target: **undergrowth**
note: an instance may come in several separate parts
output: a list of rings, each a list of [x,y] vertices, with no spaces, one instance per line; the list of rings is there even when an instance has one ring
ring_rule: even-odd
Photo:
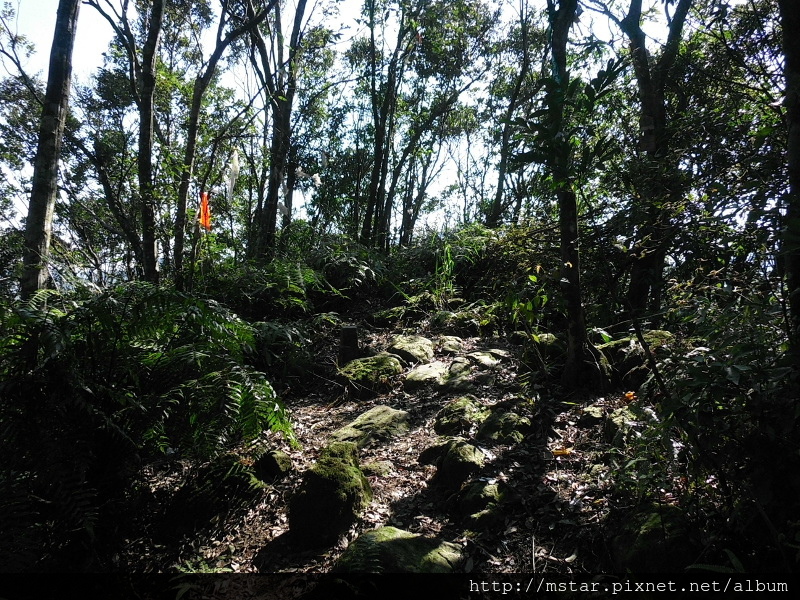
[[[0,342],[0,396],[0,427],[3,433],[0,449],[6,458],[0,473],[0,528],[4,531],[2,555],[15,557],[4,569],[61,568],[82,569],[104,567],[121,526],[119,514],[131,500],[131,489],[143,465],[167,453],[202,459],[213,457],[237,442],[251,440],[268,430],[294,440],[288,415],[263,373],[247,365],[255,345],[254,329],[221,305],[143,283],[131,283],[85,300],[74,300],[54,292],[40,292],[28,303],[5,308],[0,316],[6,336]]]

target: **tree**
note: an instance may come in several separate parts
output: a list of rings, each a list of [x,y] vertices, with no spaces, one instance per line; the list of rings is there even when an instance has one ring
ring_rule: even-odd
[[[58,168],[63,134],[69,104],[72,64],[72,56],[81,0],[60,0],[57,15],[53,43],[51,49],[47,88],[41,117],[37,150],[34,168],[33,183],[25,233],[24,271],[21,280],[21,296],[26,298],[46,285],[47,277],[46,264],[49,256],[53,214],[58,188]]]
[[[289,42],[288,57],[284,59],[284,35],[280,11],[275,11],[275,17],[270,29],[274,53],[270,53],[260,28],[250,28],[250,34],[255,53],[253,60],[258,75],[269,94],[269,101],[272,116],[271,125],[270,168],[266,198],[258,208],[255,217],[255,240],[252,253],[254,257],[261,259],[269,258],[274,251],[279,195],[285,180],[291,145],[292,121],[292,109],[296,91],[306,0],[299,0],[294,15],[293,24]],[[294,176],[293,170],[288,174],[290,178]],[[287,185],[288,190],[294,185]]]
[[[153,145],[156,134],[155,95],[158,51],[165,10],[165,0],[152,0],[150,10],[144,21],[145,33],[140,54],[137,50],[137,41],[127,17],[129,5],[127,0],[123,1],[121,11],[117,12],[113,7],[110,0],[105,0],[107,7],[100,6],[99,0],[87,0],[87,4],[94,7],[112,26],[127,55],[129,71],[128,75],[132,95],[135,100],[139,115],[137,166],[141,224],[141,249],[142,269],[145,280],[155,283],[158,279],[156,233],[156,193],[153,170]]]
[[[575,19],[577,0],[560,0],[556,7],[556,0],[548,0],[548,17],[550,28],[551,74],[546,99],[546,134],[550,144],[547,160],[547,165],[551,174],[558,205],[562,278],[561,282],[567,309],[567,325],[568,353],[562,381],[569,386],[583,385],[599,378],[598,360],[591,352],[586,330],[585,315],[581,296],[579,238],[577,201],[571,169],[571,138],[565,118],[565,109],[571,86],[570,76],[567,70],[567,47],[569,31]]]
[[[633,203],[632,221],[638,228],[631,254],[632,262],[627,304],[634,317],[640,317],[649,306],[652,314],[659,313],[665,258],[674,230],[673,215],[679,213],[685,191],[677,165],[678,160],[670,147],[667,104],[665,95],[671,69],[678,53],[684,24],[693,0],[678,0],[673,14],[668,16],[668,36],[664,49],[656,59],[652,56],[646,45],[646,36],[642,28],[642,0],[631,0],[627,14],[621,20],[604,4],[596,0],[592,0],[602,13],[615,22],[629,39],[630,55],[638,87],[640,107],[639,120],[640,142],[639,149],[644,156],[639,173],[634,174],[636,199]],[[674,0],[665,0],[665,7],[674,4]]]
[[[216,72],[217,66],[227,48],[237,39],[257,29],[258,25],[264,20],[278,1],[272,0],[256,14],[251,2],[248,2],[246,19],[223,35],[226,24],[230,18],[223,7],[218,25],[215,47],[210,57],[196,77],[193,87],[187,127],[187,136],[183,160],[175,221],[174,238],[174,265],[176,277],[176,287],[182,290],[183,285],[182,267],[186,218],[189,190],[192,178],[200,124],[201,109],[203,105],[203,98]]]
[[[502,116],[500,126],[500,145],[497,172],[497,186],[486,216],[486,226],[491,227],[499,226],[504,209],[504,192],[509,163],[512,151],[513,118],[523,99],[523,86],[530,73],[531,65],[530,55],[531,35],[531,20],[527,3],[522,1],[519,8],[519,15],[518,36],[520,45],[518,52],[521,56],[521,63],[518,69],[514,69],[514,78],[508,93],[507,104]],[[500,68],[507,69],[511,67],[502,59]],[[514,36],[508,36],[513,40]]]
[[[788,168],[788,187],[785,204],[786,208],[782,253],[784,258],[788,289],[790,318],[789,327],[790,350],[796,372],[800,370],[800,38],[796,35],[800,24],[800,6],[795,0],[778,0],[783,36],[785,92],[784,101],[788,139],[786,157]]]

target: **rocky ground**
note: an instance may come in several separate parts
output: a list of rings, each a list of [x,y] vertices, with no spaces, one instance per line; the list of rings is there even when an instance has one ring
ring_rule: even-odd
[[[589,397],[570,395],[540,380],[519,362],[521,348],[503,338],[458,337],[427,334],[422,348],[400,349],[397,341],[420,342],[413,331],[401,338],[382,330],[362,335],[362,362],[375,361],[384,366],[387,350],[394,364],[371,379],[358,369],[318,377],[315,392],[296,397],[286,396],[299,446],[293,447],[276,439],[269,440],[272,449],[285,453],[291,460],[290,470],[258,491],[245,509],[221,514],[183,536],[176,554],[147,535],[130,543],[128,560],[153,571],[273,573],[324,573],[333,570],[347,548],[364,533],[387,526],[445,544],[458,551],[455,572],[504,573],[514,572],[591,573],[615,570],[614,538],[619,538],[617,515],[627,511],[626,500],[612,494],[612,457],[626,426],[627,405],[637,402],[635,394],[620,392]],[[290,532],[289,504],[309,470],[341,429],[375,407],[388,407],[404,414],[401,430],[359,441],[357,462],[368,481],[373,497],[355,520],[331,542],[315,547],[297,544]],[[191,465],[170,460],[149,475],[155,498],[182,487]],[[468,448],[477,463],[446,467],[448,453],[453,447]],[[324,504],[316,513],[321,522],[328,518]]]

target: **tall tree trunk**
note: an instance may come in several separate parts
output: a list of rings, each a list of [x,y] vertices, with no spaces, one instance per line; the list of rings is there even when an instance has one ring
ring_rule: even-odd
[[[778,0],[783,36],[785,92],[786,122],[788,133],[787,155],[789,187],[786,203],[785,222],[782,249],[786,273],[789,298],[789,332],[790,351],[796,373],[800,370],[800,38],[797,34],[800,29],[800,4],[795,0]]]
[[[68,108],[71,82],[72,56],[81,0],[60,0],[50,57],[47,88],[40,123],[37,151],[34,166],[32,191],[26,223],[25,237],[24,268],[21,280],[21,294],[24,299],[46,286],[48,272],[46,266],[49,257],[53,214],[58,190],[58,168],[64,129]]]
[[[371,103],[374,130],[373,163],[370,175],[367,203],[360,239],[362,244],[384,246],[388,220],[391,207],[387,206],[386,184],[388,177],[389,161],[392,145],[398,96],[398,86],[402,80],[407,52],[405,48],[407,36],[410,32],[405,12],[401,16],[397,37],[396,45],[387,66],[386,81],[381,87],[378,81],[378,69],[375,30],[375,0],[370,0],[368,8],[370,20],[370,69]]]
[[[679,201],[682,193],[678,180],[677,166],[669,155],[669,141],[667,133],[667,110],[665,98],[665,87],[678,51],[683,27],[693,0],[679,0],[669,25],[667,44],[659,58],[654,64],[647,49],[645,34],[641,27],[642,13],[642,0],[631,0],[627,15],[621,20],[606,12],[619,26],[629,39],[633,66],[639,92],[640,106],[640,150],[644,152],[648,175],[642,180],[638,190],[639,199],[634,202],[632,220],[639,228],[632,264],[630,283],[627,300],[634,317],[640,316],[649,308],[653,314],[659,312],[664,265],[672,233],[671,206]]]
[[[307,1],[299,0],[296,8],[289,46],[289,55],[285,65],[283,58],[283,34],[279,11],[276,11],[276,20],[274,24],[275,41],[278,45],[278,61],[277,72],[272,72],[265,40],[257,28],[252,30],[252,36],[259,53],[265,84],[270,94],[272,109],[272,136],[270,150],[270,165],[267,192],[263,208],[258,215],[254,256],[261,260],[269,260],[276,250],[277,209],[282,185],[286,176],[286,169],[291,147],[291,117],[297,82],[297,54],[300,49],[302,27]]]
[[[578,0],[560,0],[556,9],[555,0],[547,0],[550,30],[550,47],[552,55],[552,78],[554,82],[547,94],[549,133],[551,148],[548,166],[552,174],[558,206],[561,255],[562,262],[561,273],[562,290],[567,306],[567,328],[568,350],[562,381],[566,387],[580,387],[591,383],[597,385],[600,381],[599,366],[593,354],[587,337],[585,317],[581,296],[579,239],[577,202],[570,170],[570,141],[565,133],[564,115],[566,91],[569,86],[566,55],[569,30],[574,21]]]
[[[137,161],[142,224],[142,252],[144,277],[146,281],[158,282],[155,215],[156,205],[152,159],[154,131],[155,126],[154,101],[156,82],[156,68],[157,52],[163,20],[165,0],[153,0],[147,37],[142,53],[139,114],[140,119],[139,126],[138,154]]]

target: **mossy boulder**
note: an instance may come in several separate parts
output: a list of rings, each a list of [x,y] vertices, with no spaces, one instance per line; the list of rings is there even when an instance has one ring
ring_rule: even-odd
[[[456,435],[468,432],[474,424],[480,423],[488,417],[490,412],[478,399],[471,395],[467,395],[455,399],[443,408],[436,416],[433,429],[440,435]]]
[[[451,355],[455,355],[463,351],[464,345],[462,338],[455,336],[450,336],[442,335],[438,340],[440,349],[443,354]]]
[[[400,335],[394,337],[388,350],[391,353],[396,354],[410,363],[428,363],[433,359],[434,353],[434,345],[431,340],[422,336],[413,336]]]
[[[263,481],[273,481],[284,477],[294,469],[293,464],[290,456],[284,452],[277,450],[273,450],[263,455],[256,460],[253,465],[253,469],[256,476]]]
[[[425,364],[421,364],[415,367],[408,372],[404,380],[404,389],[411,391],[425,387],[432,386],[441,386],[447,373],[448,368],[446,364],[440,361],[436,361]]]
[[[386,352],[382,352],[373,356],[355,359],[345,364],[339,371],[339,375],[349,382],[358,393],[363,394],[378,391],[386,387],[389,380],[394,376],[402,373],[403,367],[398,357]]]
[[[603,406],[593,405],[581,408],[579,419],[578,417],[578,427],[589,428],[595,426],[602,422],[605,417]]]
[[[455,312],[446,310],[439,310],[431,318],[431,325],[442,330],[458,335],[479,335],[481,328],[481,321],[480,316],[473,312],[468,310]]]
[[[485,456],[482,451],[462,438],[452,438],[436,449],[439,454],[438,460],[436,460],[437,470],[432,480],[433,485],[447,491],[454,491],[459,489],[463,482],[479,471],[485,465]],[[430,456],[424,458],[424,452],[419,459],[430,459]]]
[[[634,335],[611,341],[596,347],[607,360],[619,384],[634,390],[643,384],[649,373],[649,369],[646,352],[636,336]],[[652,353],[656,356],[675,343],[675,337],[671,332],[660,330],[651,330],[643,333],[642,337]]]
[[[297,544],[306,547],[320,546],[334,542],[339,536],[351,526],[371,501],[372,493],[370,484],[358,466],[357,446],[350,442],[334,442],[322,451],[317,462],[305,472],[300,487],[290,500],[288,513],[290,532]]]
[[[349,546],[336,563],[332,571],[340,573],[453,573],[457,571],[464,559],[462,548],[456,544],[426,537],[393,527],[385,526],[362,534]]]
[[[362,414],[349,424],[329,435],[332,442],[352,442],[359,448],[363,448],[374,441],[385,440],[404,434],[409,429],[407,412],[382,405],[378,405]]]
[[[535,336],[535,343],[537,348],[545,360],[548,361],[560,358],[566,353],[566,344],[554,334],[550,333],[540,333]]]
[[[362,464],[361,466],[362,471],[367,475],[371,475],[380,477],[384,477],[388,475],[393,471],[394,467],[393,463],[389,461],[374,461]]]
[[[465,516],[471,515],[515,498],[507,484],[498,481],[492,482],[482,479],[465,484],[459,494],[458,501],[458,505],[460,513]]]
[[[483,422],[479,428],[476,437],[480,440],[489,441],[500,444],[513,444],[521,442],[527,433],[531,431],[532,425],[529,419],[511,411],[494,410]]]
[[[470,360],[465,357],[456,357],[449,366],[447,373],[443,379],[441,386],[443,390],[453,392],[468,392],[473,390],[475,386],[471,380],[471,375],[474,368]]]
[[[678,507],[670,505],[655,505],[644,507],[625,517],[616,536],[612,539],[611,546],[616,571],[637,573],[650,572],[680,572],[693,563],[693,559],[697,551],[697,544],[690,534],[691,529],[683,513]]]
[[[496,355],[488,351],[475,351],[467,354],[467,357],[484,368],[493,368],[499,365],[501,359]]]

